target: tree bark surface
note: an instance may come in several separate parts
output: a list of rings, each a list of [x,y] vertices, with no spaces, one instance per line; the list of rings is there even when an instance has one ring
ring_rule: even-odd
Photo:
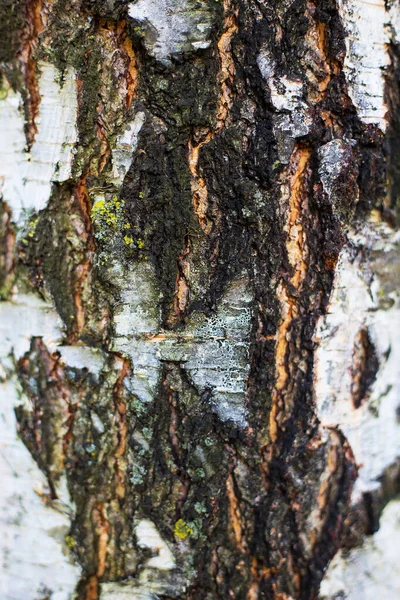
[[[3,600],[368,600],[400,598],[400,579],[397,566],[400,534],[400,259],[399,209],[400,175],[400,12],[399,0],[135,0],[1,0],[0,97],[0,210],[1,562],[0,587]]]

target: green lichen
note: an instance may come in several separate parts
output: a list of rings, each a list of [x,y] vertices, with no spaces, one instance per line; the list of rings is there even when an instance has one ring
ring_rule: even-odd
[[[203,534],[203,526],[201,518],[196,518],[193,520],[188,522],[187,525],[191,532],[190,534],[192,539],[199,539]]]
[[[28,234],[27,234],[30,238],[34,237],[37,224],[39,219],[37,217],[31,221],[28,225]]]
[[[123,239],[124,239],[125,244],[130,245],[132,244],[134,240],[133,239],[131,236],[125,235]]]
[[[142,433],[145,438],[145,439],[150,440],[152,437],[152,431],[150,427],[144,427],[143,426]]]
[[[196,502],[194,505],[194,507],[195,511],[199,514],[205,514],[207,513],[207,509],[204,503],[202,502]]]
[[[30,220],[28,221],[20,238],[21,243],[25,246],[28,246],[29,242],[35,237],[36,229],[37,225],[39,221],[39,216],[33,215],[35,216],[31,216]]]
[[[184,540],[188,537],[193,534],[193,528],[187,523],[182,519],[180,519],[175,523],[174,528],[174,535],[179,538],[183,540]]]
[[[94,235],[101,250],[98,256],[98,264],[103,265],[109,261],[109,254],[112,249],[114,251],[119,244],[122,249],[142,250],[144,246],[143,240],[139,238],[135,239],[130,232],[131,226],[129,222],[127,222],[124,210],[125,202],[119,199],[117,195],[113,195],[106,193],[95,198],[91,211],[91,218],[94,225],[95,233]]]
[[[135,465],[132,465],[129,479],[133,485],[138,485],[143,484],[146,473],[146,469],[143,465],[137,464],[133,464]]]
[[[70,535],[66,535],[68,536],[65,536],[65,542],[68,548],[73,549],[75,545],[75,541]]]
[[[109,234],[116,231],[122,227],[123,211],[124,202],[119,200],[117,196],[112,196],[111,200],[106,200],[105,196],[101,196],[96,198],[91,211],[91,217],[96,227],[95,237],[98,239],[106,239]]]
[[[9,89],[4,84],[4,77],[1,76],[0,79],[0,100],[4,100],[7,97]]]

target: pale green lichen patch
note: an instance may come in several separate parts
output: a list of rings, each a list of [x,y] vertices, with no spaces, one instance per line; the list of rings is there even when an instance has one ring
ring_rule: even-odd
[[[97,197],[92,207],[91,214],[92,221],[95,223],[96,228],[95,237],[100,240],[105,239],[114,231],[120,230],[124,226],[123,219],[123,210],[124,202],[119,200],[115,194],[107,201],[105,196],[101,196]]]
[[[22,238],[21,239],[22,245],[23,243],[26,247],[28,245],[29,241],[33,241],[33,239],[35,236],[36,227],[39,220],[39,217],[34,217],[28,222],[24,233]]]
[[[39,217],[35,212],[26,222],[24,229],[21,233],[21,241],[26,247],[30,241],[34,241],[36,230],[37,225],[39,221]]]
[[[99,265],[105,265],[109,260],[109,252],[115,249],[118,245],[124,250],[142,250],[144,246],[143,240],[139,238],[135,239],[130,233],[131,225],[127,222],[124,210],[125,201],[119,199],[117,195],[108,193],[96,196],[91,211],[91,217],[95,231],[94,236],[98,243],[101,249],[98,259]]]

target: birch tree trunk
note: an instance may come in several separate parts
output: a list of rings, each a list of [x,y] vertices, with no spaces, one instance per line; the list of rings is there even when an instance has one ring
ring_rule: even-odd
[[[314,599],[391,600],[400,597],[399,553],[400,525],[400,267],[399,202],[400,180],[400,11],[398,0],[1,0],[0,183],[1,477],[1,598],[5,600],[310,600]]]

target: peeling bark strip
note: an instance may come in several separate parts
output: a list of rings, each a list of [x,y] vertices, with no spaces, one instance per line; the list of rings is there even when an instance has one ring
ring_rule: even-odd
[[[400,595],[400,586],[392,556],[398,524],[400,433],[399,418],[400,304],[399,217],[400,3],[344,1],[172,0],[105,2],[99,0],[3,1],[0,6],[2,33],[0,95],[0,318],[1,454],[1,597],[7,600],[162,600],[292,600],[393,598]]]

